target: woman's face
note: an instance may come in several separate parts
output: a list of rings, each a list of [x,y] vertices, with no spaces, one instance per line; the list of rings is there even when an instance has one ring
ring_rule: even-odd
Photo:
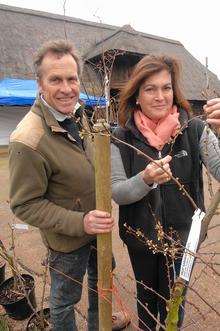
[[[166,70],[162,70],[161,72],[154,74],[150,77],[145,80],[140,87],[137,102],[139,104],[142,111],[145,115],[154,121],[157,121],[166,116],[171,108],[173,104],[173,93],[171,77],[170,73]]]

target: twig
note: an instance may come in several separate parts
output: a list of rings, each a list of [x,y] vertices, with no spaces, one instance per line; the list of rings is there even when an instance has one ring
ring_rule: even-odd
[[[161,329],[166,330],[163,324],[161,324],[159,320],[153,315],[147,307],[147,305],[145,305],[136,297],[135,297],[137,301],[146,311],[152,318],[155,322],[159,324],[160,328],[163,328]],[[132,294],[131,291],[126,288],[124,284],[123,284],[119,281],[118,277],[115,276],[115,278],[119,283],[121,286],[127,293]],[[166,299],[161,296],[156,292],[153,290],[154,289],[148,288],[149,290],[154,292],[157,295],[166,301]],[[144,284],[140,282],[141,285],[145,286]],[[145,324],[142,320],[141,322],[144,324]],[[147,327],[146,324],[145,326]]]
[[[190,286],[188,284],[188,288],[196,294],[205,304],[209,307],[220,317],[220,313],[210,304],[199,294],[197,290],[196,290]]]
[[[45,320],[44,316],[43,309],[45,294],[47,278],[48,266],[48,260],[49,254],[49,250],[47,250],[47,252],[45,260],[45,266],[43,276],[43,285],[41,301],[40,308],[40,323],[42,330],[44,330]]]
[[[178,180],[178,179],[171,175],[170,174],[169,172],[164,169],[163,165],[161,165],[158,163],[152,158],[137,148],[126,142],[116,137],[110,133],[111,138],[131,148],[137,152],[137,154],[140,154],[151,162],[155,164],[165,172],[178,186],[180,191],[183,191],[183,195],[186,195],[187,199],[188,198],[192,205],[195,210],[198,209],[198,208],[194,201],[187,191],[185,190],[184,185],[181,184]]]
[[[64,23],[64,30],[65,38],[67,41],[67,37],[66,24],[66,19],[65,21],[66,13],[66,1],[68,0],[64,0],[63,3],[63,9]]]

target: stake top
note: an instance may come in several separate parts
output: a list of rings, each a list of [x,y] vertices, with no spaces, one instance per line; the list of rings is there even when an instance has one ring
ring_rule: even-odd
[[[110,131],[110,125],[105,121],[107,120],[100,118],[102,119],[98,119],[96,123],[94,124],[93,128],[95,132],[106,132]]]

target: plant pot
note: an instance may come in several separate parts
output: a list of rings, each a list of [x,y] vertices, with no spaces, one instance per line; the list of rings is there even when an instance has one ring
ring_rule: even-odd
[[[45,321],[44,322],[44,329],[40,328],[39,315],[40,317],[40,311],[37,312],[37,314],[35,313],[32,315],[28,321],[26,328],[26,331],[51,331],[52,329],[50,322],[50,309],[48,308],[44,308],[43,311]]]
[[[32,308],[29,304],[27,298],[23,295],[18,293],[22,292],[23,287],[20,287],[19,292],[13,289],[14,283],[14,276],[4,281],[0,286],[0,303],[4,308],[7,314],[12,318],[18,320],[22,320],[30,316],[33,312],[33,308],[36,308],[36,305],[34,280],[32,276],[27,274],[22,274],[23,282],[30,302],[32,306]]]
[[[6,263],[4,261],[0,261],[0,285],[5,279],[5,269]]]

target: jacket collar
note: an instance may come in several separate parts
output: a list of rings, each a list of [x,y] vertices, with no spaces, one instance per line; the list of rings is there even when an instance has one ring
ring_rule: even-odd
[[[41,94],[39,97],[39,98],[42,102],[47,108],[54,116],[57,121],[61,122],[68,118],[70,117],[64,114],[60,113],[50,106],[45,100]]]
[[[31,109],[31,111],[38,115],[39,116],[44,119],[45,122],[47,127],[51,130],[52,133],[57,134],[64,134],[68,136],[69,140],[70,140],[74,142],[76,141],[65,129],[60,126],[54,115],[49,108],[49,105],[46,104],[38,97],[35,102]]]
[[[42,118],[43,118],[47,126],[53,133],[57,134],[61,133],[62,134],[66,134],[70,140],[75,142],[76,141],[65,129],[60,126],[54,115],[50,110],[48,105],[44,104],[41,98],[37,97],[37,98],[31,109],[32,113],[33,112]],[[90,131],[90,128],[86,117],[83,112],[82,107],[79,107],[75,112],[74,117],[76,121],[81,121],[83,127],[88,131]]]
[[[50,128],[52,132],[62,133],[67,132],[67,131],[60,126],[51,111],[50,111],[48,106],[42,102],[42,100],[38,97],[35,102],[31,109],[32,113],[33,112],[45,120],[46,125]]]

